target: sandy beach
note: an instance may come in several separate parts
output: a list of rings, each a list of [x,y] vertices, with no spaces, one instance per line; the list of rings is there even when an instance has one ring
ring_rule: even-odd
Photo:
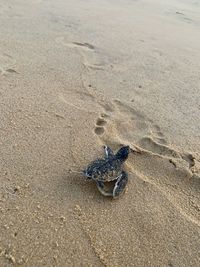
[[[0,0],[0,267],[15,266],[36,267],[45,266],[63,267],[67,266],[148,267],[200,267],[200,60],[200,1],[174,0],[167,1],[151,0],[66,0],[32,0],[28,1]],[[100,194],[94,181],[87,180],[80,172],[93,160],[103,156],[103,145],[109,145],[115,152],[123,145],[140,148],[142,153],[131,153],[124,167],[128,173],[129,179],[125,193],[119,198],[115,200]]]

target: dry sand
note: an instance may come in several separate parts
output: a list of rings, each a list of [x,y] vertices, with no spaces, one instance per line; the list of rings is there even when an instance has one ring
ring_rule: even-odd
[[[88,1],[78,0],[41,1],[37,0],[0,0],[0,266],[83,266],[188,267],[200,267],[200,81],[200,1],[173,0],[169,1],[93,0]],[[123,144],[136,145],[143,149],[141,154],[130,155],[125,168],[129,173],[129,181],[126,192],[120,199],[114,200],[101,196],[93,182],[88,181],[79,173],[70,173],[70,169],[81,170],[94,158],[103,154],[102,144],[110,145],[115,151]]]

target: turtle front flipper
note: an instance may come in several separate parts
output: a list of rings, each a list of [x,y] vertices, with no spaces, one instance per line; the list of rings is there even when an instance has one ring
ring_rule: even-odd
[[[116,198],[120,196],[124,191],[128,181],[128,176],[126,172],[124,171],[123,170],[121,174],[118,178],[115,184],[113,191],[113,198]]]
[[[104,148],[105,158],[107,159],[115,156],[114,155],[114,154],[111,148],[105,145]]]
[[[113,196],[113,190],[108,190],[110,191],[106,190],[105,191],[105,187],[104,182],[100,181],[97,181],[97,187],[100,193],[105,196]]]

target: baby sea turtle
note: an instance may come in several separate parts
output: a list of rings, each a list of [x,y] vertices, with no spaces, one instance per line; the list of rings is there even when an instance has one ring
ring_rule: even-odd
[[[126,160],[127,159],[130,152],[130,147],[128,146],[124,146],[120,148],[116,154],[114,154],[112,150],[108,146],[104,146],[104,152],[105,154],[103,159],[98,159],[90,163],[84,172],[84,174],[87,178],[92,179],[96,182],[98,190],[104,195],[107,196],[111,196],[114,198],[116,198],[123,193],[125,188],[128,181],[128,177],[127,173],[123,170],[123,164]],[[116,181],[114,185],[114,188],[110,191],[105,190],[105,182],[110,182],[112,181]]]

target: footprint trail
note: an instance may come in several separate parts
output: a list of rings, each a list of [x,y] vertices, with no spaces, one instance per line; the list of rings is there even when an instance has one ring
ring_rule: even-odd
[[[200,179],[197,179],[191,170],[195,166],[194,157],[191,153],[182,153],[170,147],[166,139],[159,126],[155,124],[147,117],[129,105],[118,100],[114,100],[110,106],[109,103],[103,105],[105,117],[102,119],[101,115],[97,118],[96,123],[94,128],[94,132],[100,140],[102,144],[110,145],[113,149],[117,149],[123,144],[128,144],[132,147],[136,146],[140,148],[142,152],[141,154],[130,155],[127,165],[128,170],[132,173],[137,175],[141,179],[154,186],[179,212],[183,216],[195,224],[200,225],[199,221],[200,217],[199,213],[200,207],[198,203],[200,199]],[[129,187],[133,186],[130,182]],[[198,194],[193,194],[194,191]],[[194,205],[190,203],[196,203]]]

